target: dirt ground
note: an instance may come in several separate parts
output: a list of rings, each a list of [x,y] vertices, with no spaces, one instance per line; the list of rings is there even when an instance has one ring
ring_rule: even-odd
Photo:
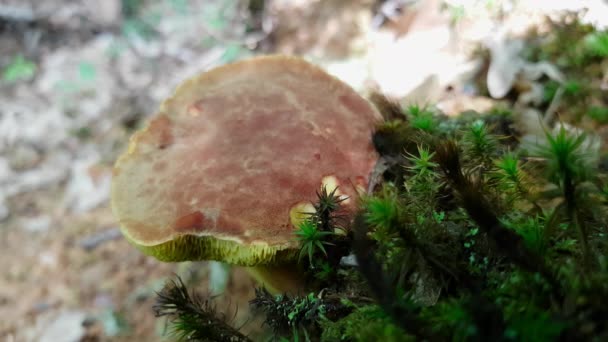
[[[144,256],[123,239],[108,204],[112,165],[131,135],[180,81],[195,73],[255,54],[280,53],[300,55],[320,65],[363,92],[375,88],[404,101],[432,101],[448,113],[486,105],[470,92],[469,82],[482,65],[470,57],[475,44],[483,43],[496,30],[511,31],[556,8],[524,7],[506,17],[511,1],[499,2],[495,7],[481,6],[476,1],[384,1],[296,0],[250,1],[265,4],[263,11],[252,7],[249,1],[110,0],[104,1],[75,0],[21,1],[0,1],[0,137],[0,340],[11,341],[166,341],[164,320],[155,318],[151,309],[155,294],[174,273],[183,277],[188,285],[208,292],[210,279],[216,282],[208,262],[166,263]],[[251,316],[246,302],[253,297],[254,283],[243,269],[233,268],[216,307],[253,338],[261,338],[261,318]],[[597,20],[597,10],[587,20]]]

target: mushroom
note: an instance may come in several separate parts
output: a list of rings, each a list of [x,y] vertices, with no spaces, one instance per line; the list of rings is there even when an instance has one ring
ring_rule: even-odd
[[[279,292],[293,289],[294,259],[299,246],[294,233],[295,227],[316,200],[316,193],[323,186],[349,197],[343,204],[353,210],[359,190],[365,189],[372,169],[378,157],[371,142],[371,135],[380,116],[376,109],[347,85],[302,59],[283,56],[263,56],[218,67],[183,82],[171,97],[164,101],[145,127],[132,136],[127,150],[118,159],[114,167],[111,194],[112,209],[126,239],[143,252],[162,261],[217,260],[237,265],[253,266],[258,279],[272,291]]]

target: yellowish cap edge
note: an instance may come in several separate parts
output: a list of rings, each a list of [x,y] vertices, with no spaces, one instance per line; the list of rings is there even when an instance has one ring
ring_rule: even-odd
[[[125,235],[126,239],[144,254],[165,262],[195,261],[202,260],[214,260],[236,265],[247,266],[280,264],[287,263],[295,259],[297,253],[297,249],[287,248],[280,246],[253,245],[249,246],[240,244],[234,241],[222,240],[207,236],[200,237],[192,235],[184,235],[167,242],[152,246],[146,246],[140,245],[130,239]]]

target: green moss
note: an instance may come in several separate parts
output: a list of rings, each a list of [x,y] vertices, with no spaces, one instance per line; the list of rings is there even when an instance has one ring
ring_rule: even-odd
[[[411,145],[411,138],[414,132],[404,120],[393,120],[384,122],[377,127],[373,137],[374,146],[381,155],[398,155],[400,154]]]
[[[461,299],[457,300],[453,299],[438,304],[423,311],[422,315],[433,322],[433,329],[441,333],[446,336],[452,336],[452,341],[459,341],[474,340],[479,337],[477,328],[471,314],[465,305],[465,301]]]
[[[321,341],[379,341],[396,342],[415,341],[415,338],[405,333],[399,327],[395,326],[379,307],[375,306],[366,306],[358,309],[354,312],[337,322],[325,321],[321,324],[323,332],[321,337]]]
[[[410,105],[406,111],[408,115],[410,122],[412,128],[430,133],[435,132],[438,126],[438,122],[433,112],[429,109],[427,107],[415,105]]]
[[[4,81],[10,83],[25,80],[31,79],[35,74],[37,69],[37,65],[31,61],[27,60],[22,56],[16,56],[10,64],[4,69],[2,77]]]
[[[608,124],[608,107],[604,107],[594,106],[595,107],[590,107],[587,112],[588,116],[595,121],[600,124]]]
[[[587,53],[592,56],[595,57],[605,58],[608,57],[608,31],[601,32],[593,32],[585,36],[584,41],[584,46]]]
[[[532,308],[532,309],[521,312],[508,323],[510,327],[505,333],[506,337],[511,340],[518,341],[533,341],[537,342],[550,341],[556,341],[562,332],[566,327],[564,324],[553,319],[549,313]]]

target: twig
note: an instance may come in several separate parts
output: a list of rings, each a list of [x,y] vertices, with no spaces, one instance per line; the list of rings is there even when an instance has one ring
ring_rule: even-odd
[[[553,120],[555,115],[555,113],[561,101],[561,97],[562,97],[564,92],[564,88],[565,87],[561,86],[556,90],[556,92],[550,104],[545,113],[544,117],[544,121],[545,125],[550,126],[550,124]]]
[[[78,245],[87,251],[91,251],[103,243],[108,241],[115,240],[121,237],[122,235],[119,228],[114,228],[106,230],[99,232],[97,232],[89,236],[83,238],[78,241]]]

